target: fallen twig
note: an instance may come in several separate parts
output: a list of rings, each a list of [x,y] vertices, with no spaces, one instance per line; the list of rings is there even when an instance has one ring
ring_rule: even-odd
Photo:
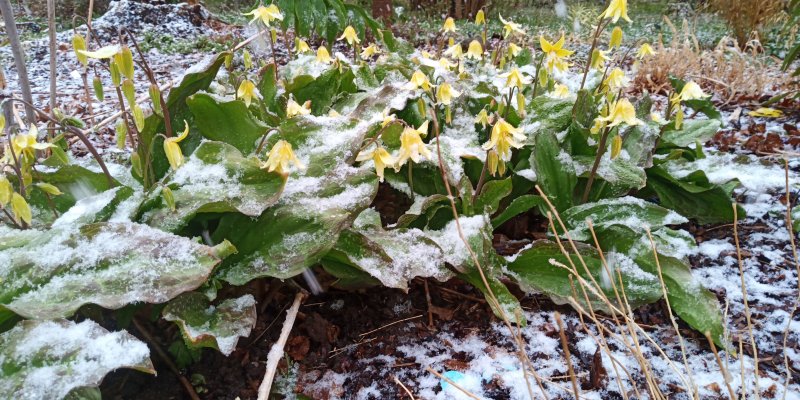
[[[288,312],[278,341],[273,345],[268,354],[267,365],[264,378],[261,383],[258,390],[258,400],[266,400],[268,399],[274,376],[276,372],[278,364],[283,354],[283,350],[293,327],[301,302],[307,296],[302,292],[298,292],[291,307]]]

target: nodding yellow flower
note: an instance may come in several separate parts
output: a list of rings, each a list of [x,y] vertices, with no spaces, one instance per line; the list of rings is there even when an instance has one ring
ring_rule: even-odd
[[[267,161],[261,164],[261,168],[271,172],[275,171],[281,174],[287,174],[291,163],[298,169],[305,169],[305,165],[297,158],[292,149],[292,145],[288,142],[284,140],[278,140],[269,152]]]
[[[617,48],[621,46],[623,39],[623,32],[621,28],[622,27],[617,26],[612,30],[611,37],[609,43],[609,48],[614,49],[612,48]]]
[[[476,13],[475,20],[475,24],[485,24],[486,22],[485,18],[485,14],[483,10],[481,9]]]
[[[419,163],[422,157],[429,160],[432,159],[432,155],[421,138],[421,135],[427,135],[428,125],[427,119],[419,128],[415,129],[409,127],[405,128],[400,137],[401,145],[397,159],[394,165],[395,171],[399,171],[400,167],[404,165],[410,158],[414,163]]]
[[[754,117],[779,118],[783,116],[783,111],[772,108],[761,107],[754,111],[751,111],[747,114]]]
[[[601,121],[608,122],[608,127],[614,127],[624,123],[629,126],[641,125],[643,122],[636,117],[635,109],[629,100],[623,98],[611,104],[608,115],[606,117],[600,118]]]
[[[295,53],[300,54],[311,51],[309,46],[308,43],[301,39],[296,39]]]
[[[661,114],[656,112],[652,112],[650,115],[650,119],[654,122],[660,125],[663,125],[667,123],[667,122]]]
[[[370,45],[364,48],[361,53],[361,58],[367,59],[368,58],[372,57],[372,56],[380,53],[380,49],[374,44],[370,44]]]
[[[522,141],[526,139],[520,129],[513,126],[500,117],[492,129],[490,139],[481,147],[485,150],[495,150],[502,161],[508,161],[511,157],[511,148],[521,148],[523,145]]]
[[[351,47],[355,43],[360,43],[360,40],[354,28],[349,24],[345,29],[343,33],[337,40],[346,40]]]
[[[683,101],[700,99],[704,99],[710,96],[702,91],[699,85],[693,81],[686,82],[686,83],[678,96],[679,101]]]
[[[243,14],[253,16],[251,24],[259,20],[265,25],[269,26],[273,20],[283,20],[283,16],[279,9],[274,3],[269,6],[259,6],[255,9],[248,13]]]
[[[597,135],[607,126],[607,122],[601,119],[603,118],[599,117],[594,120],[593,126],[590,129],[590,133],[593,135]]]
[[[602,51],[604,50],[595,49],[592,54],[591,63],[591,68],[599,70],[605,66],[605,62],[611,60],[608,56],[611,50]]]
[[[316,60],[318,63],[329,64],[333,61],[332,60],[330,54],[325,46],[320,46],[317,50]]]
[[[384,128],[385,127],[396,120],[396,115],[392,113],[391,115],[389,112],[389,108],[387,108],[382,112],[383,120],[380,127]]]
[[[542,36],[540,36],[540,46],[542,50],[547,56],[547,67],[548,71],[552,72],[554,68],[563,71],[569,66],[565,61],[565,59],[575,52],[563,48],[565,41],[563,33],[561,37],[555,44],[549,42]]]
[[[237,97],[243,99],[247,107],[249,107],[252,101],[252,99],[256,97],[255,91],[256,87],[252,81],[245,79],[240,85],[237,91]]]
[[[474,120],[474,123],[479,124],[481,124],[485,130],[486,126],[491,124],[492,122],[492,117],[488,115],[486,109],[481,109],[481,110]]]
[[[12,193],[10,201],[11,205],[11,210],[14,216],[17,221],[21,221],[27,224],[31,224],[32,220],[32,214],[31,209],[24,197],[17,193]]]
[[[508,54],[512,57],[517,57],[522,50],[522,48],[517,45],[513,43],[510,43],[508,49]]]
[[[656,54],[656,52],[648,43],[644,43],[640,48],[637,53],[637,58],[642,59]]]
[[[410,80],[405,86],[406,89],[411,90],[415,90],[421,88],[426,91],[429,91],[431,88],[431,84],[428,78],[424,73],[417,69],[412,75]]]
[[[520,24],[515,23],[511,21],[506,21],[500,14],[499,19],[504,25],[504,38],[508,38],[512,33],[518,33],[523,35],[527,34]]]
[[[374,162],[376,173],[379,178],[380,182],[384,182],[384,171],[386,167],[393,167],[395,160],[387,150],[381,146],[378,146],[370,152],[360,153],[355,160],[361,162],[371,160]]]
[[[449,69],[457,65],[453,63],[446,58],[440,58],[438,62],[441,67],[445,69]]]
[[[437,99],[439,104],[450,105],[452,101],[452,99],[460,96],[462,93],[452,88],[452,87],[449,83],[445,82],[438,87],[437,93]]]
[[[85,67],[88,63],[88,58],[86,55],[81,53],[81,51],[86,51],[86,44],[85,39],[82,35],[76,34],[73,37],[72,42],[73,46],[73,50],[79,62]]]
[[[570,93],[569,89],[566,85],[560,84],[556,84],[554,87],[553,91],[551,92],[551,96],[555,98],[559,98],[564,99],[570,97]]]
[[[180,166],[184,164],[184,157],[181,149],[178,144],[188,136],[189,132],[189,128],[188,124],[184,119],[185,129],[178,137],[170,137],[165,139],[163,143],[165,154],[172,169],[177,170]]]
[[[532,82],[532,78],[525,76],[521,72],[518,68],[513,68],[512,70],[498,76],[502,78],[506,78],[506,87],[516,87],[520,89]]]
[[[505,174],[506,167],[505,165],[505,161],[499,159],[498,155],[496,151],[492,149],[488,151],[487,156],[487,161],[488,172],[492,175],[490,176],[495,176],[498,172],[501,176]]]
[[[455,33],[457,30],[454,20],[452,17],[447,17],[442,28],[442,31],[446,33],[448,32]]]
[[[463,54],[463,49],[460,43],[450,46],[444,53],[444,55],[447,56],[457,59],[459,59],[463,57],[464,53]]]
[[[477,60],[481,60],[483,56],[483,49],[481,45],[477,40],[473,40],[469,45],[466,55],[467,58],[471,58]]]
[[[311,101],[309,100],[305,102],[302,106],[296,102],[293,98],[290,98],[287,103],[287,107],[286,112],[287,118],[291,118],[298,115],[306,115],[310,114],[311,110]]]
[[[9,203],[11,199],[12,193],[14,193],[13,187],[9,180],[7,179],[5,175],[0,175],[0,207],[5,207]]]
[[[607,9],[601,14],[601,18],[612,19],[612,22],[615,23],[621,18],[628,22],[632,22],[631,21],[627,14],[627,0],[611,0],[611,1]]]
[[[623,141],[621,136],[620,135],[616,135],[612,140],[611,147],[611,151],[610,155],[611,161],[615,159],[621,154]]]
[[[630,82],[623,71],[619,68],[614,68],[609,74],[604,83],[610,91],[617,91],[624,88],[629,86]]]
[[[30,159],[34,159],[36,150],[42,150],[55,146],[48,143],[40,143],[37,141],[38,137],[38,130],[35,125],[31,125],[27,134],[16,134],[11,143],[11,147],[17,157],[24,156]],[[10,155],[10,152],[6,152],[7,155]]]

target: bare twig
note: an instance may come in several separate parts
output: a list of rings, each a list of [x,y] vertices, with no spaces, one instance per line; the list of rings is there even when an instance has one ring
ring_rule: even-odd
[[[398,376],[393,376],[393,378],[394,382],[398,384],[405,392],[409,397],[411,400],[415,400],[415,398],[412,393],[397,377]]]
[[[55,0],[47,0],[48,33],[49,41],[49,63],[50,93],[49,99],[50,113],[53,117],[56,107],[56,95],[57,91],[56,82],[57,77],[56,64],[56,37],[55,14]],[[54,129],[55,124],[51,123],[49,124],[49,136],[51,137],[55,136]]]
[[[22,93],[22,98],[31,105],[25,107],[27,119],[33,124],[35,117],[35,113],[32,106],[33,102],[25,61],[25,55],[22,48],[16,27],[14,15],[10,0],[0,0],[0,12],[3,16],[5,27],[18,75],[18,83]]]
[[[268,399],[275,373],[276,373],[278,364],[283,355],[283,350],[293,327],[301,303],[305,296],[304,292],[298,292],[295,297],[293,304],[289,310],[278,340],[272,347],[268,353],[267,364],[265,375],[258,390],[258,400],[266,400]]]
[[[580,393],[579,388],[574,370],[571,359],[571,355],[569,350],[567,337],[566,337],[564,325],[559,311],[554,314],[559,330],[560,337],[562,346],[565,354],[565,358],[568,369],[570,379],[574,393],[575,399],[580,399]]]
[[[148,342],[158,355],[171,371],[179,380],[187,393],[192,400],[200,400],[200,399],[191,383],[186,378],[179,370],[170,357],[164,351],[151,335],[148,330],[141,325],[135,317],[132,321],[134,325],[142,336]]]

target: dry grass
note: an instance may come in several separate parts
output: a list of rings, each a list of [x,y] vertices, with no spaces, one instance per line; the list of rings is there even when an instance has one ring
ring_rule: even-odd
[[[785,0],[710,0],[708,6],[724,19],[732,30],[735,38],[740,46],[746,46],[747,42],[753,38],[753,35],[763,36],[763,29],[771,24],[778,22],[781,16],[785,15],[784,11],[787,1]]]
[[[702,50],[689,24],[685,19],[680,32],[665,16],[665,21],[673,31],[673,41],[666,46],[662,41],[655,46],[657,54],[648,58],[640,64],[634,80],[636,87],[645,88],[654,93],[666,93],[670,90],[669,77],[673,76],[686,80],[694,80],[706,90],[717,95],[725,104],[735,101],[755,98],[791,90],[797,90],[797,82],[793,82],[788,75],[780,71],[778,62],[763,55],[763,49],[757,39],[750,40],[743,49],[733,38],[724,37],[713,50]]]

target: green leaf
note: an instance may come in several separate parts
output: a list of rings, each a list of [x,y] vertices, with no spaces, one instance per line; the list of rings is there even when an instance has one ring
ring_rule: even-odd
[[[298,35],[304,37],[308,37],[311,32],[314,22],[314,15],[310,4],[304,4],[297,6],[296,4],[294,13],[295,21],[295,28]],[[310,1],[305,1],[302,3],[310,3]]]
[[[647,188],[655,193],[664,207],[674,210],[686,217],[697,220],[701,224],[724,223],[732,222],[734,218],[731,197],[721,186],[710,183],[704,172],[697,171],[679,180],[668,173],[664,168],[657,166],[647,170]],[[739,219],[745,218],[746,212],[739,206]]]
[[[426,197],[419,196],[415,198],[415,201],[403,215],[399,217],[399,218],[395,225],[399,228],[405,228],[410,226],[422,216],[426,215],[427,212],[437,205],[445,204],[449,203],[447,196],[439,194],[436,194]],[[416,226],[419,224],[413,224]]]
[[[7,399],[23,398],[38,399],[62,399],[75,389],[98,386],[106,374],[120,368],[132,368],[146,373],[155,374],[147,345],[126,332],[110,332],[91,320],[85,320],[79,323],[60,319],[51,321],[22,321],[12,329],[0,335],[0,358],[2,362],[0,370],[0,397]]]
[[[29,202],[32,207],[39,209],[35,219],[46,223],[51,222],[55,217],[50,208],[55,207],[59,214],[65,212],[75,205],[79,199],[101,193],[111,188],[107,179],[103,173],[91,171],[83,167],[75,165],[66,165],[53,171],[41,172],[36,170],[32,171],[33,181],[40,183],[44,183],[55,186],[62,194],[58,196],[50,195],[48,200],[47,193],[39,188],[30,191]],[[120,184],[114,180],[116,186]]]
[[[613,288],[612,280],[620,291],[617,270],[621,273],[628,303],[633,308],[656,301],[663,295],[657,276],[642,270],[629,258],[622,254],[610,252],[606,254],[611,276],[606,271],[596,250],[580,243],[576,243],[580,255],[570,252],[569,261],[555,242],[540,240],[533,243],[530,248],[523,250],[509,262],[507,268],[525,292],[541,292],[546,294],[558,304],[580,304],[588,313],[588,308],[580,282],[571,270],[571,262],[575,265],[578,275],[584,278],[595,291],[587,287],[585,291],[594,310],[611,311],[605,302],[594,291],[601,292],[611,303],[619,307]],[[565,268],[551,264],[551,259],[567,267]],[[581,259],[587,265],[584,269]]]
[[[494,214],[499,209],[500,203],[504,198],[511,194],[512,188],[511,178],[507,178],[500,180],[492,180],[485,183],[480,193],[477,197],[474,206],[475,210],[480,213]]]
[[[591,232],[587,223],[587,219],[591,220],[596,234],[601,235],[607,229],[616,225],[625,226],[643,235],[648,227],[652,230],[668,225],[675,225],[689,222],[686,218],[670,210],[638,198],[628,196],[620,198],[605,199],[592,203],[588,203],[573,207],[561,213],[562,220],[570,231],[570,235],[573,240],[587,241],[591,239]]]
[[[536,135],[534,150],[530,157],[530,163],[536,173],[538,184],[559,212],[566,210],[573,205],[573,194],[577,180],[571,158],[562,156],[563,151],[560,147],[557,139],[552,132],[543,131]]]
[[[706,120],[692,120],[684,122],[680,130],[670,129],[665,129],[661,137],[662,143],[661,148],[666,147],[663,145],[670,145],[678,147],[686,147],[693,145],[697,142],[704,143],[713,138],[718,131],[721,125],[721,121],[714,119]]]
[[[219,262],[215,249],[197,243],[144,225],[129,223],[100,223],[84,226],[79,229],[75,226],[38,232],[38,236],[29,241],[20,241],[0,251],[0,305],[24,317],[42,319],[69,316],[84,304],[95,304],[112,310],[134,302],[160,303],[200,286]],[[7,238],[16,236],[18,231],[0,227],[0,243],[7,243]]]
[[[499,214],[492,219],[492,224],[495,229],[512,218],[529,210],[534,207],[541,206],[545,204],[542,198],[537,195],[523,195],[516,198]]]
[[[232,145],[245,154],[249,154],[255,150],[259,139],[267,132],[268,127],[252,115],[242,100],[221,101],[210,95],[201,93],[193,95],[187,99],[188,106],[195,118],[195,122],[201,133],[206,139],[224,142]]]
[[[504,314],[508,320],[524,327],[527,323],[524,312],[518,299],[509,291],[508,287],[499,280],[495,274],[486,274],[485,277],[491,292],[486,287],[478,269],[473,269],[467,273],[458,274],[458,277],[472,285],[483,293],[495,315],[501,318]],[[492,296],[497,302],[491,300]]]
[[[99,194],[83,198],[77,201],[75,205],[53,222],[53,227],[63,227],[76,226],[107,221],[114,215],[121,203],[129,199],[133,196],[134,192],[132,188],[125,186],[118,186]]]
[[[721,120],[722,117],[720,113],[716,108],[711,100],[711,97],[704,99],[699,99],[683,101],[682,104],[696,111],[703,112],[709,119]],[[674,88],[677,93],[680,93],[686,82],[680,79],[673,77],[669,78],[672,87]]]
[[[184,338],[189,345],[195,347],[208,347],[215,348],[227,356],[234,351],[239,338],[249,336],[256,322],[256,302],[252,295],[248,294],[235,299],[226,299],[216,306],[212,305],[204,294],[197,292],[185,293],[170,301],[162,311],[163,318],[169,321],[174,321],[180,328]]]
[[[285,184],[286,176],[275,172],[271,173],[261,169],[259,160],[254,157],[245,158],[234,146],[225,143],[206,141],[201,144],[182,167],[167,177],[166,185],[171,189],[175,204],[174,212],[163,200],[160,191],[156,190],[151,192],[137,213],[139,220],[149,225],[166,231],[177,232],[189,223],[196,215],[206,213],[215,213],[238,212],[250,217],[258,217],[265,210],[277,202]]]
[[[309,100],[311,101],[311,110],[313,115],[321,115],[326,113],[338,96],[344,93],[353,93],[353,81],[355,77],[351,69],[347,68],[340,72],[338,68],[331,68],[315,78],[308,75],[301,75],[294,78],[291,82],[286,85],[286,92],[293,95],[296,101],[301,104]]]

